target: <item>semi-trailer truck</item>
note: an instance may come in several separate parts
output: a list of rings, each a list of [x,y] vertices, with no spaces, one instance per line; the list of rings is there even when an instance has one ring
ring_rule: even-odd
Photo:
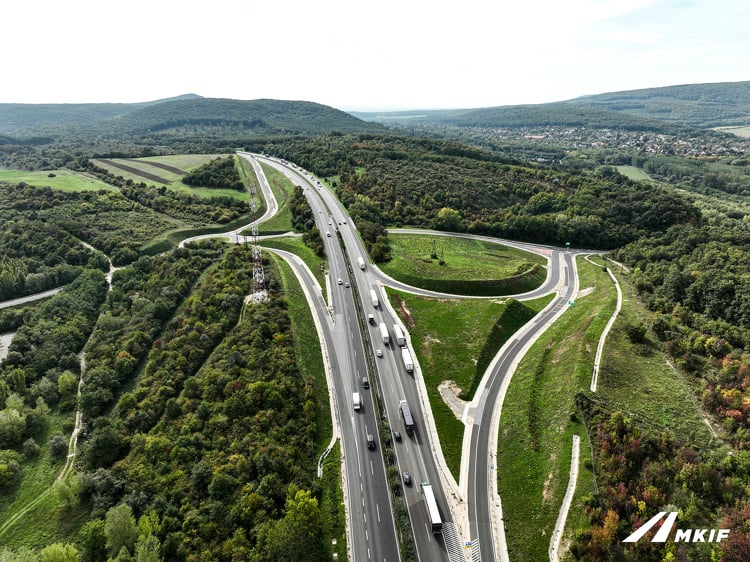
[[[414,367],[413,363],[412,358],[408,349],[404,347],[401,350],[402,360],[404,364],[406,371],[410,373],[413,372]]]
[[[389,342],[389,333],[387,329],[387,327],[385,323],[381,322],[379,325],[380,332],[382,340],[384,344],[388,344]]]
[[[379,302],[378,298],[377,293],[374,289],[370,289],[370,293],[371,303],[373,307],[378,308]]]
[[[394,324],[393,327],[395,337],[396,341],[399,346],[403,346],[406,345],[406,340],[403,332],[398,324]]]
[[[407,433],[409,435],[413,435],[415,427],[413,418],[410,409],[406,400],[400,400],[400,409]]]

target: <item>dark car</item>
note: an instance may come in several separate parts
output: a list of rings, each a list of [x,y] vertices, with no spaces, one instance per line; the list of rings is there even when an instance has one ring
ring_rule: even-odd
[[[369,381],[367,377],[362,377],[362,384],[363,388],[367,389],[370,386]]]
[[[403,473],[403,481],[406,486],[411,486],[412,482],[411,474],[407,471]]]
[[[368,434],[367,437],[367,443],[368,449],[374,450],[375,448],[375,444],[374,437],[372,434]]]

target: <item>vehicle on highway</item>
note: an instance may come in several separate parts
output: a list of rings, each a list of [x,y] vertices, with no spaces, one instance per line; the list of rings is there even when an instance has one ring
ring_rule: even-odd
[[[367,377],[365,376],[366,377],[362,377],[361,381],[363,388],[369,388],[369,381]]]
[[[368,449],[373,450],[375,449],[375,443],[374,436],[371,434],[367,434],[367,443]]]
[[[407,372],[412,373],[414,369],[413,361],[410,353],[408,348],[403,347],[405,348],[401,348],[402,361]]]
[[[375,289],[370,289],[370,293],[371,303],[373,307],[378,308],[379,302]]]
[[[442,521],[441,517],[432,487],[428,482],[423,482],[421,485],[421,489],[422,495],[426,509],[428,518],[430,521],[432,532],[436,534],[441,532],[442,528]]]
[[[337,281],[338,285],[342,285],[343,282],[341,278],[337,278],[339,279]]]
[[[349,282],[346,282],[345,284],[345,288],[349,288],[350,286]]]
[[[382,350],[380,349],[376,349],[376,353],[377,357],[382,357],[383,355]]]
[[[386,325],[383,321],[379,325],[380,333],[382,340],[384,344],[388,344],[390,339],[388,330]]]
[[[373,314],[368,314],[368,322],[373,325],[376,325],[375,319]]]
[[[359,392],[354,392],[353,395],[353,407],[355,411],[359,411],[361,408],[362,403],[361,401],[361,397]]]
[[[406,470],[403,474],[403,481],[406,486],[411,486],[412,482],[412,479],[411,474],[407,471]]]
[[[395,337],[396,341],[399,346],[404,346],[406,343],[405,336],[403,332],[398,324],[394,324],[393,327]]]
[[[402,438],[400,432],[398,431],[394,431],[393,434],[394,440],[397,442],[401,442]]]
[[[410,409],[406,400],[401,400],[399,406],[408,436],[414,433],[415,426],[413,418]]]
[[[365,264],[364,260],[362,256],[359,256],[358,259],[358,265],[361,270],[364,270],[365,268]]]
[[[326,231],[326,235],[327,237],[331,237],[331,235],[330,231]]]

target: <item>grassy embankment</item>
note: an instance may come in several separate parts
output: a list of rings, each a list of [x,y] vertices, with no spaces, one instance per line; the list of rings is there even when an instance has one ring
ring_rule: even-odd
[[[470,401],[489,363],[506,340],[549,302],[549,298],[523,303],[510,299],[429,299],[389,289],[391,302],[409,331],[414,349],[422,371],[446,462],[454,475],[458,480],[464,427],[439,395],[438,385],[445,380],[452,380],[461,391],[461,397]],[[451,281],[462,282],[462,277],[475,283],[482,280],[495,279],[504,272],[515,272],[523,263],[544,261],[525,253],[506,253],[506,247],[501,245],[475,244],[468,240],[427,235],[398,235],[399,241],[392,251],[407,270],[416,271],[429,256],[432,248],[431,240],[436,238],[446,246],[445,261],[454,259],[447,247],[460,248],[455,255],[460,255],[466,268],[463,273],[460,266],[452,265]],[[441,290],[441,283],[437,280],[435,288]],[[435,268],[444,267],[434,263]]]
[[[293,195],[293,184],[284,174],[275,168],[261,162],[261,166],[270,186],[279,207],[277,213],[268,220],[259,225],[259,234],[262,235],[284,233],[293,230],[291,220],[290,201]],[[244,235],[251,235],[249,229],[243,232]],[[256,213],[258,217],[261,213]]]
[[[316,422],[318,429],[316,442],[318,454],[322,453],[329,443],[332,435],[332,421],[330,412],[328,390],[320,345],[312,315],[299,282],[290,268],[283,259],[273,256],[273,260],[282,278],[294,335],[294,344],[297,361],[303,379],[315,379],[317,411]],[[322,491],[321,510],[328,522],[327,537],[329,541],[336,539],[336,545],[332,547],[342,561],[346,557],[347,551],[345,521],[343,509],[343,496],[340,485],[341,455],[338,442],[324,461],[324,469],[321,484]]]
[[[498,440],[498,487],[502,503],[509,551],[514,560],[533,561],[546,558],[551,534],[567,484],[570,465],[572,435],[581,435],[581,445],[578,483],[566,526],[565,541],[570,541],[576,530],[588,527],[588,520],[583,508],[584,498],[594,491],[594,474],[592,470],[591,445],[574,403],[575,394],[580,391],[588,393],[598,340],[615,307],[616,295],[611,279],[600,265],[593,265],[579,258],[580,294],[558,322],[548,329],[525,356],[514,375],[504,402]],[[624,326],[648,314],[636,301],[628,299],[608,338],[600,371],[598,391],[594,399],[637,416],[641,423],[663,430],[674,429],[678,424],[687,435],[709,437],[687,388],[679,383],[679,377],[667,365],[655,346],[635,346],[626,339]]]
[[[545,280],[546,270],[541,266],[547,261],[543,257],[506,246],[482,241],[454,237],[389,233],[392,259],[380,267],[385,273],[398,280],[421,288],[457,294],[487,296],[523,293],[537,287]],[[439,258],[431,257],[434,250]]]

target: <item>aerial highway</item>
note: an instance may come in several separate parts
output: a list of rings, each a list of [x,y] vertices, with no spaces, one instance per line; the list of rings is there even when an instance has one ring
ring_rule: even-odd
[[[503,347],[483,379],[464,418],[468,438],[464,439],[462,472],[458,486],[445,467],[421,377],[406,371],[395,336],[396,314],[387,304],[383,285],[430,296],[460,297],[410,287],[388,277],[370,262],[352,221],[335,195],[306,171],[269,157],[265,161],[283,172],[295,185],[303,186],[324,241],[329,262],[329,299],[326,313],[317,310],[320,322],[330,324],[326,345],[334,377],[334,391],[342,442],[349,513],[351,553],[354,560],[394,560],[399,559],[385,464],[379,452],[381,447],[375,407],[388,419],[391,431],[398,431],[402,438],[392,443],[399,475],[410,472],[412,483],[402,486],[414,535],[416,553],[418,560],[508,560],[499,501],[496,490],[495,456],[497,429],[504,395],[515,367],[534,340],[565,310],[578,289],[573,251],[463,234],[449,234],[500,242],[543,255],[548,259],[548,275],[541,288],[513,297],[523,301],[556,292],[554,300]],[[442,531],[434,534],[419,486],[423,481],[432,484],[443,524]],[[402,400],[407,402],[417,429],[409,436],[399,407]],[[354,410],[351,398],[356,391],[362,398],[362,408]],[[361,379],[373,372],[370,388],[362,388]],[[375,449],[367,449],[367,435],[374,435]],[[458,502],[449,503],[448,494],[460,496]],[[378,302],[374,307],[370,292],[374,289]],[[388,341],[380,333],[384,323]],[[374,323],[366,322],[371,313]],[[407,333],[405,347],[410,347]]]

